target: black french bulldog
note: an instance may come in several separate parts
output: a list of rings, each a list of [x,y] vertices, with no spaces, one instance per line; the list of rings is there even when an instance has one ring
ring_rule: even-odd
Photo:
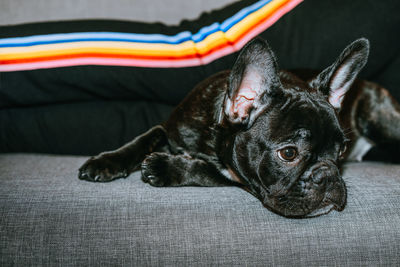
[[[260,39],[253,40],[243,48],[232,70],[219,73],[200,83],[176,108],[164,124],[156,126],[117,150],[103,153],[89,159],[79,170],[79,178],[90,181],[107,182],[127,175],[141,167],[143,181],[155,186],[240,186],[258,198],[265,207],[276,213],[287,217],[300,218],[319,216],[333,210],[342,211],[346,203],[346,187],[339,170],[341,160],[345,158],[360,159],[373,143],[400,143],[400,108],[386,90],[371,82],[356,80],[356,76],[366,63],[369,52],[369,41],[362,38],[349,45],[331,66],[314,76],[304,72],[293,73],[279,70],[273,53],[267,43]],[[346,144],[352,149],[346,151]]]

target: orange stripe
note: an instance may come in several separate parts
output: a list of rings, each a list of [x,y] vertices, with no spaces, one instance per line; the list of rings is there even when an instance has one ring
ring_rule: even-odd
[[[139,54],[134,55],[113,53],[91,52],[80,52],[76,51],[75,53],[59,55],[27,58],[0,60],[0,64],[10,64],[31,63],[67,59],[73,59],[90,57],[101,58],[131,59],[158,60],[172,60],[170,61],[205,57],[217,50],[232,46],[234,47],[238,42],[248,34],[248,31],[264,23],[268,20],[279,10],[284,8],[284,6],[291,2],[290,0],[284,1],[281,4],[268,12],[268,15],[261,20],[255,21],[249,25],[245,25],[245,27],[237,30],[236,34],[231,36],[231,40],[223,36],[221,36],[210,45],[207,50],[200,49],[193,53],[189,53],[178,55],[137,55]]]
[[[216,46],[209,50],[205,53],[189,54],[181,56],[151,56],[129,55],[124,54],[102,53],[80,53],[56,56],[37,57],[31,58],[20,59],[8,60],[0,60],[0,64],[12,64],[25,63],[42,62],[48,60],[54,60],[75,58],[84,57],[114,58],[137,59],[165,60],[176,60],[192,58],[196,58],[209,55],[216,50],[221,49],[228,46],[232,46],[243,37],[248,33],[244,30],[241,35],[237,35],[234,42],[227,40],[222,45]],[[253,24],[253,28],[263,23],[268,20],[269,16],[262,20],[257,23],[258,24]]]
[[[0,60],[0,64],[9,64],[30,63],[39,62],[55,60],[90,57],[105,58],[109,58],[132,59],[136,59],[159,60],[178,60],[194,58],[199,58],[203,56],[207,56],[207,55],[212,53],[217,50],[224,48],[227,45],[221,45],[223,46],[216,47],[205,54],[200,55],[196,54],[189,55],[185,56],[176,56],[178,57],[170,56],[163,57],[155,56],[149,56],[127,55],[115,54],[93,53],[89,53],[71,54],[67,55],[53,56],[34,58],[21,59],[11,60]]]

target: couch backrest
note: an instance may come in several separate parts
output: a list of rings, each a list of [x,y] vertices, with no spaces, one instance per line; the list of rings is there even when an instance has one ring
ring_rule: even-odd
[[[22,23],[55,20],[84,19],[92,18],[111,19],[117,19],[152,22],[157,21],[161,21],[168,24],[176,24],[182,19],[192,19],[198,17],[202,11],[206,11],[222,7],[229,3],[234,2],[234,0],[166,0],[95,0],[80,0],[76,1],[54,0],[36,0],[32,1],[20,0],[0,0],[0,25],[17,24]]]

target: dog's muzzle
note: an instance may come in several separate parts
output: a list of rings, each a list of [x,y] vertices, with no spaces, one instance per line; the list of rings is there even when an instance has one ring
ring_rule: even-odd
[[[309,167],[307,171],[291,185],[283,190],[277,190],[278,194],[265,194],[263,201],[264,205],[274,211],[286,217],[299,218],[306,218],[318,216],[328,213],[333,210],[342,211],[346,204],[346,200],[347,196],[345,184],[335,163],[329,160],[319,162]]]
[[[342,211],[346,205],[347,197],[347,193],[345,184],[341,176],[338,168],[333,161],[328,160],[326,161],[322,161],[313,166],[311,170],[311,174],[309,175],[309,179],[316,184],[321,188],[325,188],[324,193],[323,199],[321,203],[321,207],[317,209],[310,213],[307,217],[312,217],[321,215],[327,213],[332,210]]]

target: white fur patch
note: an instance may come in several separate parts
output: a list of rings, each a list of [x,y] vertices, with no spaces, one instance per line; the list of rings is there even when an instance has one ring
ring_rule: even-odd
[[[367,153],[375,144],[370,140],[362,136],[358,138],[355,143],[347,158],[348,161],[356,161],[361,162],[363,157],[367,154]]]
[[[230,180],[233,180],[229,171],[227,170],[229,169],[222,169],[221,172],[224,176]]]
[[[228,168],[224,169],[221,170],[221,173],[228,179],[235,182],[242,183],[241,180],[229,166]]]

